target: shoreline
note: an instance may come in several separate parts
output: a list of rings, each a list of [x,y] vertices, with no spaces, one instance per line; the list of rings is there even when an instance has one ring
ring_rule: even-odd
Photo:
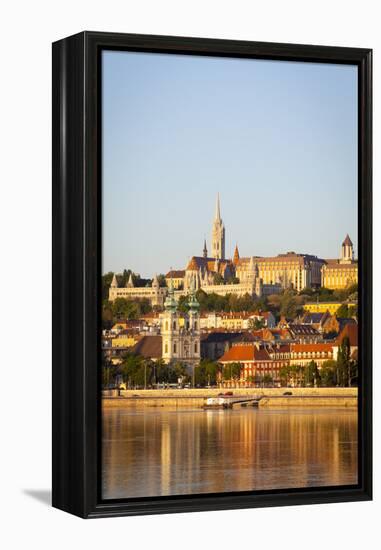
[[[171,389],[165,390],[121,390],[120,396],[115,389],[102,392],[102,407],[106,408],[115,407],[173,407],[178,408],[192,406],[198,408],[203,407],[206,398],[216,396],[227,391],[232,391],[234,397],[243,396],[262,396],[258,404],[259,408],[268,407],[357,407],[358,401],[358,392],[356,388],[240,388],[230,390],[196,388],[198,389],[175,390]],[[291,392],[291,395],[284,395],[285,392]],[[240,408],[239,404],[234,406]]]

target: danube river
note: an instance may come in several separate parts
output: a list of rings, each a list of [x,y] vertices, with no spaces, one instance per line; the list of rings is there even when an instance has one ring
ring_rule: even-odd
[[[102,467],[104,499],[256,490],[285,488],[348,485],[357,483],[357,410],[353,408],[258,408],[235,408],[231,410],[203,410],[199,408],[183,408],[147,407],[142,409],[123,405],[116,407],[105,407],[103,413],[103,452]]]

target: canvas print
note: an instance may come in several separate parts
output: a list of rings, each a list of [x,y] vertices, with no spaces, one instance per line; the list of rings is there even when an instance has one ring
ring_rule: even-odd
[[[100,346],[102,359],[102,498],[106,500],[325,487],[354,486],[358,483],[358,301],[358,155],[357,66],[346,64],[329,64],[104,50],[102,54],[102,333]]]

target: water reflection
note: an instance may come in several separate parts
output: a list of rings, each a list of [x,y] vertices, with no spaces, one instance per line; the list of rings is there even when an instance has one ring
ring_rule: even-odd
[[[353,484],[357,484],[357,411],[353,409],[241,409],[204,411],[200,409],[134,409],[127,407],[105,408],[103,415],[103,498],[118,498],[253,490]]]

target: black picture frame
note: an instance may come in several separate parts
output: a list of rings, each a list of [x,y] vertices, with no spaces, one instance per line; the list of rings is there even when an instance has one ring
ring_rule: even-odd
[[[83,32],[53,43],[53,146],[53,417],[53,506],[84,518],[229,509],[368,500],[372,497],[372,187],[372,49],[285,44],[161,36],[92,32]],[[100,348],[101,212],[101,172],[100,53],[105,49],[200,55],[349,64],[358,65],[358,187],[359,265],[359,360],[360,368],[359,391],[359,484],[355,486],[213,494],[102,501],[100,497],[100,380],[98,364]]]

